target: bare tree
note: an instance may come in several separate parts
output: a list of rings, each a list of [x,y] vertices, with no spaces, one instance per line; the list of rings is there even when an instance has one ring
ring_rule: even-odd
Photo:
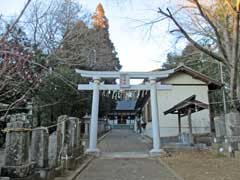
[[[238,0],[236,4],[234,0],[207,1],[195,0],[184,0],[187,4],[183,5],[178,9],[174,11],[167,8],[166,12],[163,9],[159,8],[158,12],[165,18],[169,19],[173,23],[175,27],[171,32],[176,32],[184,37],[192,44],[201,51],[205,53],[214,59],[225,64],[229,71],[230,77],[230,95],[232,102],[233,110],[237,110],[237,106],[239,106],[237,91],[240,51],[239,46],[239,8],[240,4]],[[183,21],[190,21],[191,25],[186,26]],[[208,46],[198,39],[200,39],[207,42]],[[183,11],[187,12],[187,15],[182,13]],[[183,20],[179,19],[182,18]]]
[[[3,43],[6,38],[8,37],[9,33],[13,32],[12,31],[15,27],[25,12],[31,1],[32,0],[28,0],[26,4],[24,6],[20,13],[14,21],[8,28],[5,33],[4,33],[0,39],[0,43]],[[0,18],[1,20],[1,16]]]
[[[63,38],[66,32],[70,30],[74,26],[78,20],[88,21],[90,18],[90,14],[85,10],[82,7],[77,1],[73,0],[52,0],[48,1],[40,0],[35,0],[29,8],[25,18],[27,23],[25,25],[28,31],[31,38],[36,46],[44,49],[50,53],[55,52]]]
[[[27,100],[29,96],[39,84],[40,77],[38,73],[32,68],[30,68],[33,55],[31,45],[27,40],[24,35],[23,31],[18,26],[20,20],[24,14],[31,1],[32,0],[28,0],[24,6],[20,13],[13,22],[9,24],[5,24],[6,27],[1,29],[2,36],[0,38],[0,102],[9,104],[7,112],[16,105],[20,104],[26,100]]]

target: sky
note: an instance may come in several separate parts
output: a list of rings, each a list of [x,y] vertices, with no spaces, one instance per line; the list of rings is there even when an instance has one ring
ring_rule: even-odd
[[[161,64],[166,60],[166,54],[174,50],[174,38],[169,34],[167,32],[169,26],[167,22],[155,24],[152,29],[144,24],[158,17],[157,8],[166,6],[166,1],[162,0],[132,0],[125,4],[119,4],[120,0],[79,0],[83,7],[93,12],[94,12],[98,3],[102,3],[107,17],[109,21],[109,27],[110,37],[115,46],[122,67],[122,71],[150,71],[154,69],[160,68]],[[7,15],[16,15],[23,7],[26,0],[1,0],[0,14]]]

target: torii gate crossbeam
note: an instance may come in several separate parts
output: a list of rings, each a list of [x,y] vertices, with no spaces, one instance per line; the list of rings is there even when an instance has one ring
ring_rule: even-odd
[[[149,152],[152,154],[158,154],[161,152],[160,141],[160,134],[158,114],[157,90],[170,90],[172,85],[162,85],[156,82],[157,79],[167,77],[171,73],[173,73],[173,70],[164,71],[156,72],[129,72],[107,71],[90,71],[80,70],[76,69],[76,72],[80,74],[83,78],[84,77],[92,78],[93,83],[85,84],[78,84],[78,90],[93,90],[92,108],[90,126],[90,130],[89,147],[85,153],[95,154],[100,152],[97,146],[97,138],[98,122],[99,100],[99,90],[122,90],[120,89],[128,90],[150,90],[150,94],[152,119],[153,143],[153,149]],[[115,79],[119,78],[121,80],[122,75],[124,78],[124,82],[124,86],[118,85],[117,84],[113,85],[107,85],[100,83],[100,79]],[[130,78],[135,79],[148,79],[149,83],[142,84],[138,85],[130,85]]]

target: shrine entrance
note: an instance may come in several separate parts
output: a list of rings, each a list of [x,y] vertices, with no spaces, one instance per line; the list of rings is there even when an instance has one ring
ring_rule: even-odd
[[[170,90],[172,85],[162,85],[157,79],[168,77],[169,73],[173,73],[173,70],[154,72],[129,72],[107,71],[88,71],[76,69],[76,73],[79,73],[83,77],[90,78],[93,80],[88,84],[78,84],[78,90],[89,90],[93,91],[92,103],[91,118],[90,123],[89,146],[86,153],[93,154],[97,154],[101,151],[97,147],[97,139],[98,123],[99,101],[99,91],[102,90],[108,91],[109,90],[122,90],[120,91],[143,90],[150,91],[151,110],[152,122],[153,143],[153,147],[150,153],[153,154],[157,154],[161,152],[160,139],[160,135],[158,107],[157,91],[162,90]],[[104,84],[104,80],[108,79],[119,79],[121,83],[117,84]],[[137,85],[131,85],[130,82],[131,79],[144,79],[144,83]]]

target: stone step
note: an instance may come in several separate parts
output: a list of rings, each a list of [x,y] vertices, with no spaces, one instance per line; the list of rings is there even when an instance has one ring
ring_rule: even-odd
[[[134,125],[132,124],[112,124],[114,125],[110,125],[112,129],[134,129]]]

